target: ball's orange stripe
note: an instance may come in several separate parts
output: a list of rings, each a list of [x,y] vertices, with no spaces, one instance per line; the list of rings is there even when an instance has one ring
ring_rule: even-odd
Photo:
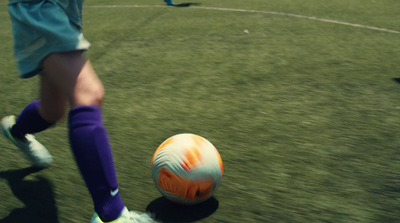
[[[153,164],[155,157],[161,149],[163,149],[166,145],[170,144],[173,140],[173,137],[171,137],[166,140],[158,147],[153,156],[152,163]]]

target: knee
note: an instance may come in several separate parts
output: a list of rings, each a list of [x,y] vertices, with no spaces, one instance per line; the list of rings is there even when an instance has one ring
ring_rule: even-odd
[[[93,91],[91,96],[90,103],[88,105],[96,106],[101,107],[103,103],[105,94],[105,91],[103,85],[100,83]]]
[[[101,107],[104,99],[105,93],[104,87],[101,82],[92,82],[90,85],[75,92],[74,93],[73,98],[71,102],[71,107],[82,106],[94,106]]]

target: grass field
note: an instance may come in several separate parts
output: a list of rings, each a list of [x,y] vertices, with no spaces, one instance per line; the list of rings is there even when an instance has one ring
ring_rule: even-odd
[[[400,219],[400,0],[245,0],[190,0],[191,7],[165,7],[162,0],[86,0],[84,11],[84,33],[93,45],[87,54],[101,77],[106,89],[104,120],[112,144],[122,197],[128,208],[141,211],[154,210],[161,222],[235,222],[308,223],[326,222],[397,223]],[[39,171],[30,168],[19,152],[4,139],[0,139],[0,223],[78,223],[89,222],[93,209],[90,196],[77,169],[68,144],[65,120],[53,129],[37,134],[37,138],[47,146],[56,159],[52,167]],[[222,184],[214,198],[202,205],[191,207],[179,207],[164,200],[153,184],[150,164],[153,153],[161,142],[172,135],[188,131],[201,135],[218,147],[224,162],[225,175]],[[0,2],[0,98],[0,117],[18,113],[31,101],[37,98],[38,78],[23,80],[18,78],[12,51],[11,25],[7,12],[7,0]]]

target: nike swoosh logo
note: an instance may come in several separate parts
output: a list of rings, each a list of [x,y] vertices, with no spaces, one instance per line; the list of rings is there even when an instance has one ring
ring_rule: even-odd
[[[116,196],[119,191],[118,187],[116,190],[111,190],[110,192],[111,196],[113,196],[114,198],[115,194]]]

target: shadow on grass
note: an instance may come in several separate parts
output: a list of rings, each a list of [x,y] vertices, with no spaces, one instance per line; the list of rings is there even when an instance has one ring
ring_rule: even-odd
[[[393,81],[398,82],[396,83],[400,84],[400,78],[393,78]]]
[[[187,7],[200,5],[200,3],[182,3],[178,4],[175,4],[174,7]]]
[[[207,217],[214,213],[218,208],[219,204],[218,200],[213,197],[202,203],[195,205],[186,206],[173,203],[164,197],[160,197],[151,202],[145,210],[154,214],[157,221],[160,221],[166,223],[172,222],[176,223],[191,222],[198,221]]]
[[[0,178],[7,180],[13,194],[24,203],[25,207],[21,208],[14,208],[9,215],[2,219],[0,219],[0,223],[28,223],[26,222],[35,223],[59,223],[52,185],[50,181],[41,176],[36,176],[35,179],[29,180],[24,180],[25,177],[33,173],[40,171],[42,169],[30,167],[17,170],[11,170],[0,172]]]

